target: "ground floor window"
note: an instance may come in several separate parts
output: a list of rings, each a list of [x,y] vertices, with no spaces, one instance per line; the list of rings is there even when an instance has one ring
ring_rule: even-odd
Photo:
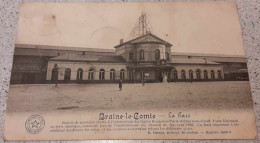
[[[129,79],[132,79],[130,80],[134,79],[134,75],[133,71],[130,71],[129,74]]]
[[[204,79],[208,79],[208,71],[206,70],[204,70]]]
[[[120,71],[120,79],[125,79],[125,71],[126,70],[122,69]]]
[[[104,80],[105,78],[105,70],[104,69],[100,69],[99,74],[99,78],[100,80]]]
[[[214,70],[211,70],[211,79],[215,79],[215,74]]]
[[[189,70],[189,79],[193,79],[193,71],[191,70]]]
[[[177,70],[173,70],[173,77],[174,79],[178,79],[178,74]]]
[[[65,69],[64,80],[70,80],[71,78],[71,69],[69,68],[67,68]]]
[[[182,79],[186,79],[186,75],[185,70],[182,70],[181,73],[181,77]]]
[[[82,80],[83,78],[83,71],[80,67],[77,71],[77,80]]]
[[[95,79],[94,78],[94,69],[89,69],[88,79],[91,80]]]
[[[196,71],[196,75],[197,79],[201,79],[201,71],[199,69]]]
[[[219,69],[218,72],[218,79],[222,79],[221,71]]]
[[[115,71],[116,70],[112,69],[110,71],[110,79],[113,80],[115,79]]]

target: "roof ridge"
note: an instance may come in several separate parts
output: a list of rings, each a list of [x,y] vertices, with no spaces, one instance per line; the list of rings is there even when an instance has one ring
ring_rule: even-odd
[[[204,56],[215,57],[219,57],[234,58],[234,57],[241,58],[246,58],[246,56],[242,55],[236,55],[222,54],[215,54],[201,53],[191,53],[177,52],[171,52],[172,56]]]
[[[122,43],[118,45],[114,46],[114,48],[121,46],[121,45],[129,43],[136,40],[144,37],[149,35],[155,37],[156,39],[160,39],[159,40],[164,42],[172,46],[172,44],[155,35],[151,33],[148,33],[146,34],[135,38]]]
[[[107,49],[95,48],[79,47],[66,46],[62,46],[46,45],[30,44],[15,44],[15,48],[20,48],[37,49],[44,49],[55,50],[72,51],[85,51],[94,52],[92,51],[97,52],[115,52],[115,50],[113,49]]]

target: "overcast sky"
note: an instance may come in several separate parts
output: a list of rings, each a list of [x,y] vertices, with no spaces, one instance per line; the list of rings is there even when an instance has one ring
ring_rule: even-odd
[[[114,46],[119,44],[120,39],[126,40],[142,12],[146,13],[149,21],[152,27],[152,33],[172,44],[172,52],[204,53],[217,54],[244,55],[244,52],[239,21],[235,4],[230,2],[182,2],[168,3],[164,2],[146,3],[125,3],[122,2],[118,3],[43,3],[26,3],[21,6],[16,43],[21,44],[53,45],[58,46],[67,46],[93,48],[113,49]]]

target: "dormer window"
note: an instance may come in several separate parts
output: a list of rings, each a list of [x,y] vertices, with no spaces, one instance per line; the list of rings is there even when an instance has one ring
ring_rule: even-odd
[[[133,60],[134,54],[133,50],[132,49],[129,53],[129,60]]]
[[[161,50],[157,49],[156,48],[155,55],[156,60],[160,60],[160,51]]]
[[[144,50],[140,50],[139,55],[139,60],[144,60]]]

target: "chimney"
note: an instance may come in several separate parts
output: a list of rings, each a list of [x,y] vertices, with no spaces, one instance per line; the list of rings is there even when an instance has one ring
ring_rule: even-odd
[[[120,39],[120,44],[124,43],[123,42],[123,39]]]

